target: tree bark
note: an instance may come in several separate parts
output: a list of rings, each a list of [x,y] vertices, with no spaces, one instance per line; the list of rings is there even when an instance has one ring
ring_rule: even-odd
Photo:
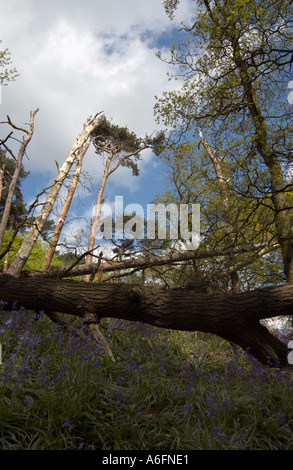
[[[207,332],[217,335],[238,345],[263,364],[276,367],[288,367],[287,354],[287,345],[281,341],[260,324],[259,320],[284,315],[291,315],[293,307],[293,286],[289,285],[259,289],[245,293],[225,295],[207,295],[181,289],[167,289],[156,287],[136,286],[124,284],[100,284],[69,280],[15,278],[9,275],[0,275],[0,299],[7,302],[6,311],[15,308],[15,301],[18,306],[37,311],[56,311],[82,317],[88,324],[96,324],[97,320],[104,317],[118,318],[130,321],[147,323],[159,327],[178,330]]]

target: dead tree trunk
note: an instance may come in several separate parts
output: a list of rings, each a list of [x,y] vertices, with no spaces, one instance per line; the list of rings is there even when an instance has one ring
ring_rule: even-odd
[[[80,150],[90,136],[93,131],[97,129],[101,122],[105,119],[104,114],[98,118],[94,118],[86,123],[80,136],[75,142],[58,173],[51,186],[44,204],[43,207],[26,237],[19,250],[12,262],[8,270],[8,273],[14,276],[18,276],[26,263],[32,249],[50,214],[64,180],[72,166],[78,155]]]
[[[103,200],[103,196],[107,180],[111,174],[117,170],[119,166],[123,164],[123,162],[131,157],[137,155],[142,149],[147,147],[143,147],[126,155],[119,156],[120,150],[115,145],[107,149],[105,146],[105,151],[108,155],[105,166],[103,174],[97,197],[94,217],[91,224],[87,248],[88,254],[86,258],[86,265],[91,265],[93,258],[93,253],[95,242],[96,233],[100,217]],[[91,275],[85,275],[84,280],[89,282],[91,279]],[[112,165],[114,161],[115,165],[111,167],[111,163]]]
[[[291,315],[293,307],[293,286],[289,285],[259,289],[245,293],[225,295],[207,295],[181,289],[166,290],[158,287],[133,286],[125,284],[99,284],[69,280],[14,278],[8,275],[0,275],[0,299],[7,302],[7,310],[15,308],[15,300],[19,306],[37,311],[47,310],[76,315],[83,318],[88,324],[96,324],[97,320],[104,317],[120,318],[131,321],[147,323],[159,327],[187,331],[199,331],[212,333],[233,342],[248,352],[259,361],[267,366],[287,367],[287,345],[281,341],[260,324],[261,319],[284,315]]]
[[[0,201],[1,203],[2,195],[3,184],[4,174],[4,168],[0,168]]]
[[[47,251],[42,270],[45,270],[49,268],[58,243],[59,238],[67,216],[78,182],[79,181],[82,165],[83,158],[90,144],[91,143],[86,142],[83,146],[77,158],[76,165],[76,169],[70,186],[68,190],[67,196],[58,220],[56,224],[54,232],[52,237],[50,241],[50,245]]]
[[[25,152],[28,145],[31,140],[34,130],[34,120],[35,116],[38,111],[38,107],[37,109],[30,113],[30,126],[29,130],[24,129],[16,126],[11,122],[9,117],[7,122],[10,126],[25,133],[26,135],[23,140],[21,144],[19,149],[15,168],[9,187],[5,205],[3,213],[0,224],[0,248],[2,246],[5,231],[6,231],[10,213],[16,186],[19,176],[21,168],[23,157]],[[1,182],[2,184],[2,177]]]
[[[95,243],[95,239],[97,227],[100,217],[102,205],[102,200],[105,187],[109,174],[111,162],[115,155],[111,152],[108,156],[107,159],[97,197],[94,217],[91,224],[88,241],[88,249],[87,247],[88,254],[86,258],[86,265],[91,264],[93,259],[93,252]],[[86,275],[84,280],[88,282],[91,280],[91,275]]]

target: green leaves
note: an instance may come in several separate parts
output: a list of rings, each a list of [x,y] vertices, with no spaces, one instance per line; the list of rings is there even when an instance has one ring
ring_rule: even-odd
[[[6,67],[11,64],[10,53],[8,49],[7,48],[2,51],[0,51],[0,86],[3,85],[7,85],[9,81],[14,81],[19,75],[14,67],[10,69]],[[0,42],[2,42],[1,39]]]
[[[217,2],[198,0],[199,11],[194,10],[196,22],[190,27],[184,27],[183,42],[170,48],[169,63],[175,70],[174,77],[181,80],[181,87],[176,86],[173,91],[166,92],[156,101],[155,112],[156,119],[170,128],[169,136],[160,155],[170,168],[167,192],[159,198],[183,202],[200,202],[202,237],[207,248],[224,246],[228,225],[235,244],[240,245],[277,239],[282,247],[284,266],[287,278],[293,280],[292,235],[292,206],[286,194],[286,160],[291,165],[293,131],[292,112],[287,99],[293,38],[293,16],[291,2],[274,1],[244,0]],[[219,187],[215,170],[209,161],[208,152],[202,147],[198,147],[196,139],[199,127],[202,131],[209,146],[215,154],[222,171],[225,189]],[[169,13],[174,13],[178,2],[165,2]],[[224,260],[223,265],[228,266],[231,260]],[[256,283],[262,278],[256,273]],[[239,258],[234,262],[244,261]]]
[[[175,12],[180,2],[180,0],[165,0],[163,3],[165,10],[170,19],[173,19]]]
[[[134,133],[130,132],[126,127],[122,127],[113,124],[106,120],[105,120],[100,123],[98,128],[91,134],[91,136],[95,145],[97,153],[105,146],[115,146],[119,151],[123,151],[127,152],[139,149],[139,141]]]

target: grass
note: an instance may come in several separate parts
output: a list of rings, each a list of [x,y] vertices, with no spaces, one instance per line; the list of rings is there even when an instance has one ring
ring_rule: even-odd
[[[93,344],[86,330],[84,339],[78,338],[42,316],[36,319],[34,312],[21,310],[0,315],[0,340],[3,349],[0,370],[0,450],[223,450],[241,449],[248,450],[293,450],[293,409],[292,405],[293,379],[290,371],[269,370],[248,358],[240,349],[235,356],[230,344],[213,335],[163,330],[141,324],[110,320],[103,322],[104,331],[116,359],[115,363],[109,360],[98,345]]]

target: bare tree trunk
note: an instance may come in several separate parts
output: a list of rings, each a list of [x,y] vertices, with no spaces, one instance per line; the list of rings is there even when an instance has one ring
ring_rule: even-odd
[[[7,302],[6,310],[14,309],[16,300],[18,306],[37,311],[56,311],[81,317],[89,324],[96,325],[99,319],[105,317],[119,318],[130,321],[147,323],[159,327],[187,331],[200,331],[212,333],[235,343],[262,363],[269,366],[287,367],[287,345],[281,341],[260,324],[259,320],[284,315],[291,315],[293,307],[293,285],[288,285],[259,289],[238,294],[222,295],[207,295],[181,289],[170,289],[122,284],[105,284],[81,282],[70,280],[14,278],[8,275],[0,275],[0,299]]]
[[[111,151],[107,159],[101,183],[99,189],[96,202],[95,210],[95,214],[91,224],[88,242],[88,254],[86,258],[86,264],[88,265],[92,263],[96,232],[98,222],[99,222],[101,211],[102,200],[106,182],[110,173],[110,168],[111,162],[115,155],[115,153]],[[98,319],[96,322],[92,322],[90,326],[90,330],[93,337],[96,341],[100,341],[107,355],[115,362],[115,359],[110,347],[105,337],[99,328]],[[84,279],[87,282],[91,282],[94,278],[94,273],[92,274],[87,274]]]
[[[44,226],[50,214],[57,197],[60,189],[66,177],[78,155],[79,152],[93,131],[98,128],[101,122],[105,119],[104,115],[89,121],[85,124],[82,132],[71,149],[51,186],[42,209],[39,214],[11,264],[8,270],[8,273],[14,276],[18,276],[22,270],[38,237]]]
[[[2,195],[3,186],[4,172],[4,168],[0,168],[0,201],[1,203]],[[1,243],[0,245],[1,247]]]
[[[71,203],[78,183],[81,172],[83,158],[85,154],[89,147],[90,143],[86,142],[83,146],[77,158],[76,165],[76,169],[70,186],[68,190],[67,196],[58,220],[55,227],[54,233],[50,241],[50,245],[47,251],[43,266],[43,271],[49,268],[59,240],[60,235],[64,225]]]
[[[95,214],[93,219],[91,225],[88,242],[88,246],[87,250],[88,254],[86,258],[86,265],[90,265],[92,263],[94,246],[95,246],[96,229],[100,218],[101,208],[105,187],[107,180],[111,174],[117,170],[119,166],[123,164],[123,162],[131,157],[136,155],[149,146],[146,144],[139,148],[139,149],[125,155],[119,155],[120,149],[114,144],[113,146],[109,146],[105,145],[103,149],[108,155],[106,162],[102,179],[98,193],[96,203],[95,210]],[[84,279],[86,281],[91,281],[91,275],[86,275]],[[111,169],[111,162],[112,164],[116,158],[116,161]]]
[[[87,250],[89,253],[86,258],[86,265],[92,264],[93,256],[93,251],[95,244],[95,239],[97,226],[100,218],[102,201],[104,191],[105,187],[109,174],[111,162],[114,156],[112,151],[108,156],[104,170],[96,201],[95,212],[94,217],[91,224],[88,241],[88,246]],[[84,280],[89,282],[91,279],[91,274],[85,276]]]
[[[2,217],[0,224],[0,248],[2,245],[5,231],[6,231],[13,199],[17,182],[18,180],[23,158],[26,149],[32,137],[34,130],[34,119],[38,109],[30,113],[30,130],[22,129],[26,134],[20,146],[16,162],[16,166],[9,187],[5,205]],[[10,120],[6,122],[16,129],[20,129],[13,125]],[[2,177],[1,180],[2,183]]]
[[[219,185],[221,197],[221,202],[223,210],[223,218],[225,226],[224,227],[226,234],[225,240],[227,248],[232,248],[234,245],[234,241],[232,223],[229,213],[230,208],[228,194],[226,185],[227,185],[223,175],[221,164],[219,159],[212,151],[208,143],[203,138],[201,130],[199,130],[200,139],[205,148],[210,159],[211,160],[215,170],[217,179]],[[240,282],[238,273],[235,268],[236,262],[235,256],[232,254],[229,256],[230,260],[230,276],[232,287],[232,291],[236,293],[240,292]]]

